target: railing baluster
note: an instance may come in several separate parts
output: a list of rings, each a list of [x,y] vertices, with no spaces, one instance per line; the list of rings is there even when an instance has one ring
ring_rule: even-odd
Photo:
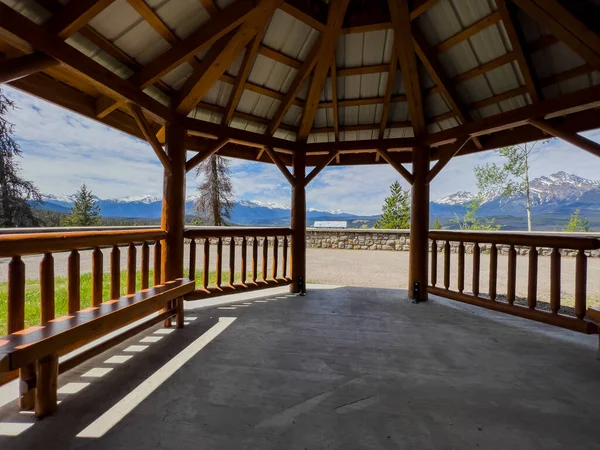
[[[81,305],[80,298],[81,294],[80,285],[80,257],[77,250],[72,250],[68,258],[68,267],[67,271],[68,281],[68,313],[73,314],[81,309]]]
[[[209,284],[209,268],[210,262],[209,264],[210,258],[210,239],[206,238],[204,241],[204,249],[203,272],[203,286],[206,290]]]
[[[134,243],[130,243],[128,249],[128,256],[127,279],[127,295],[135,293],[136,289],[136,255],[137,251]]]
[[[288,249],[288,240],[287,236],[284,236],[282,254],[282,276],[284,279],[287,278],[287,269]]]
[[[247,241],[246,236],[242,237],[241,248],[241,283],[244,284],[246,283],[247,261]]]
[[[268,239],[266,236],[263,240],[262,264],[262,277],[263,281],[267,281],[268,273],[267,275],[268,257]]]
[[[235,238],[231,236],[230,240],[230,244],[229,249],[230,249],[229,260],[229,285],[232,286],[234,285],[235,271]]]
[[[55,318],[55,295],[54,272],[54,259],[52,253],[45,253],[40,263],[40,289],[41,311],[41,323],[45,323]]]
[[[444,285],[445,289],[449,289],[450,285],[450,263],[451,251],[450,242],[446,241],[444,245]]]
[[[432,240],[431,249],[431,284],[434,288],[436,286],[437,282],[437,242],[436,240]]]
[[[463,293],[464,289],[465,273],[465,249],[464,242],[460,240],[458,250],[458,274],[457,285],[459,293]]]
[[[149,288],[149,247],[148,242],[144,241],[142,246],[141,267],[141,289],[143,290]]]
[[[196,262],[196,244],[195,239],[192,238],[190,241],[189,248],[189,263],[188,278],[191,280],[195,280]]]
[[[472,284],[472,291],[475,296],[479,296],[479,291],[480,269],[480,248],[477,242],[473,246],[473,261]]]
[[[553,314],[557,314],[560,308],[561,296],[561,257],[560,250],[555,247],[552,251],[551,255],[550,282],[550,300],[551,310]]]
[[[216,284],[219,288],[221,286],[222,264],[222,238],[218,238],[217,246],[216,265]]]
[[[575,314],[578,319],[583,319],[585,315],[586,311],[587,276],[587,257],[584,250],[579,250],[579,251],[576,257],[575,291]]]
[[[96,247],[92,253],[92,305],[95,306],[102,304],[103,292],[103,254],[100,248]]]
[[[252,282],[256,284],[258,273],[257,275],[258,257],[258,238],[254,236],[253,240],[252,255]]]
[[[537,302],[537,291],[538,269],[538,253],[537,248],[534,246],[530,248],[529,256],[528,279],[528,286],[527,301],[529,309],[535,309]]]
[[[116,299],[120,297],[120,250],[118,246],[114,245],[111,252],[110,257],[110,299]]]
[[[495,302],[497,295],[497,275],[498,255],[498,251],[496,243],[492,243],[490,250],[490,258],[489,281],[489,295],[491,300]]]
[[[278,265],[278,240],[277,236],[275,236],[273,241],[272,272],[272,277],[275,281],[277,279]]]
[[[516,295],[516,282],[517,260],[517,253],[514,245],[510,245],[508,253],[508,269],[507,292],[507,299],[508,303],[512,305],[514,303]]]
[[[154,260],[153,277],[153,281],[154,285],[161,285],[161,271],[162,245],[160,241],[156,241],[154,245]]]

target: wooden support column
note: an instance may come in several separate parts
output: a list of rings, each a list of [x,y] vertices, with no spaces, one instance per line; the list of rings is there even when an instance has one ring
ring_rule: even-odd
[[[167,154],[171,162],[171,169],[170,174],[165,168],[161,223],[161,227],[168,233],[162,245],[161,270],[163,283],[183,276],[184,256],[184,235],[186,156],[185,146],[184,146],[186,131],[180,124],[166,124],[166,140],[165,145]],[[167,305],[177,307],[177,328],[183,327],[183,298],[175,300],[176,305]],[[165,320],[165,326],[170,326],[170,319]]]
[[[413,177],[414,181],[411,192],[411,214],[410,237],[409,272],[409,297],[415,299],[414,286],[415,282],[419,283],[419,301],[425,301],[428,297],[427,291],[428,279],[428,242],[429,220],[429,183],[427,180],[430,162],[430,152],[428,147],[415,147],[413,150]]]
[[[305,180],[306,154],[302,151],[294,153],[292,162],[295,180],[292,186],[291,219],[292,237],[291,272],[292,282],[290,286],[290,292],[294,293],[298,293],[304,290],[306,285],[306,207]]]

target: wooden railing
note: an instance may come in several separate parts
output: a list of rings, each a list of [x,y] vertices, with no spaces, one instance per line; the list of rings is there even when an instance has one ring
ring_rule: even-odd
[[[431,244],[431,274],[428,292],[432,294],[554,325],[586,333],[598,333],[595,325],[585,320],[587,296],[587,257],[586,252],[600,248],[600,238],[587,237],[516,233],[489,232],[429,231],[429,237]],[[576,251],[575,264],[575,284],[572,296],[573,303],[572,314],[561,314],[561,253],[565,250]],[[506,293],[501,296],[498,292],[498,249],[500,245],[509,247],[506,256],[507,273]],[[538,271],[540,257],[538,248],[550,249],[550,272],[548,280],[541,280]],[[527,289],[524,298],[517,298],[517,264],[527,263]],[[487,293],[481,293],[481,253],[489,255],[489,269]],[[470,290],[465,289],[465,261],[467,247],[472,254],[472,274]],[[543,305],[538,300],[538,286],[544,282],[549,282],[549,305]],[[442,287],[438,286],[438,251],[442,248]],[[452,281],[451,260],[452,249],[456,254],[456,279]],[[518,253],[527,255],[518,259]]]
[[[197,280],[197,288],[193,293],[186,295],[186,300],[194,300],[234,293],[285,285],[289,284],[291,280],[288,275],[288,256],[289,238],[293,230],[285,228],[201,227],[187,229],[184,235],[189,241],[189,279],[195,279],[197,271],[197,253],[202,252],[202,280]],[[227,279],[223,281],[223,270],[224,252],[228,256]],[[215,256],[211,271],[211,255],[213,251]],[[259,246],[261,255],[259,267]],[[211,274],[215,276],[211,283]]]

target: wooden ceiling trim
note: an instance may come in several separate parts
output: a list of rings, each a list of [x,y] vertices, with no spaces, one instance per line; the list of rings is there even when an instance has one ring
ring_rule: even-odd
[[[421,15],[425,13],[439,2],[441,0],[415,0],[413,8],[410,14],[410,21],[414,20]]]
[[[211,156],[216,153],[230,141],[226,138],[217,140],[214,144],[203,151],[198,152],[197,154],[190,159],[186,161],[185,168],[187,173],[189,172],[199,165],[202,162]]]
[[[211,17],[212,17],[218,14],[219,10],[216,6],[213,0],[199,0],[202,5],[207,11]]]
[[[284,64],[297,70],[299,70],[303,62],[279,52],[264,45],[260,45],[258,52],[261,55],[280,63]]]
[[[545,120],[531,120],[529,124],[543,131],[551,136],[557,137],[592,154],[595,156],[600,157],[600,144],[597,143],[575,133],[564,130],[557,126],[553,126]]]
[[[30,75],[39,72],[43,71],[49,68],[58,66],[61,62],[43,53],[33,53],[0,62],[0,84],[8,83]]]
[[[370,97],[368,98],[337,100],[337,106],[341,107],[366,106],[378,104],[382,104],[386,101],[384,97]],[[403,102],[407,102],[407,97],[401,94],[396,96],[391,97],[391,103]],[[318,106],[319,109],[327,109],[333,107],[333,102],[320,102]]]
[[[296,176],[291,173],[284,162],[280,158],[276,151],[269,146],[264,146],[264,150],[272,161],[279,169],[293,187],[296,183]]]
[[[401,71],[408,100],[411,120],[414,130],[415,136],[419,136],[426,131],[425,119],[424,115],[419,77],[411,30],[408,2],[407,0],[388,0],[388,4],[393,25],[395,45],[399,58]]]
[[[162,164],[167,174],[172,174],[172,163],[171,159],[167,154],[158,140],[155,134],[150,127],[140,107],[133,104],[128,104],[128,107],[137,123],[145,138],[152,148]]]
[[[281,4],[280,9],[295,18],[315,29],[322,32],[327,26],[321,22],[313,17],[288,3],[285,2]]]
[[[342,77],[360,75],[372,74],[386,72],[389,70],[389,64],[377,64],[379,65],[374,65],[358,67],[338,68],[338,76]]]
[[[379,139],[383,139],[385,131],[387,127],[388,118],[393,89],[396,75],[397,71],[397,56],[395,46],[393,46],[391,60],[389,66],[388,76],[384,98],[382,113],[379,130]]]
[[[497,11],[485,17],[479,21],[474,23],[458,33],[452,36],[436,46],[434,50],[438,53],[441,53],[466,40],[490,26],[495,24],[502,20],[502,15]]]
[[[375,123],[369,124],[347,125],[339,127],[339,132],[350,132],[367,131],[371,131],[378,130],[380,124]],[[387,129],[404,128],[411,128],[412,126],[411,121],[405,121],[401,122],[391,122],[387,123]],[[311,131],[311,134],[319,134],[330,133],[334,132],[334,127],[321,127],[317,128],[313,128]]]
[[[399,161],[395,159],[395,157],[386,150],[382,148],[378,148],[377,151],[383,159],[395,169],[410,185],[414,184],[414,177]]]
[[[339,141],[339,133],[338,102],[337,79],[337,70],[336,68],[335,57],[331,63],[330,72],[331,81],[332,97],[332,101],[334,137],[336,141]]]
[[[507,100],[513,98],[520,96],[523,96],[529,93],[529,87],[525,86],[520,86],[485,99],[471,103],[469,106],[469,110],[475,110]]]
[[[585,75],[589,75],[594,69],[586,63],[563,72],[548,76],[548,77],[541,79],[539,83],[541,87],[545,87],[565,81],[580,76]]]
[[[67,39],[89,23],[93,18],[113,3],[115,0],[77,0],[70,2],[60,10],[52,15],[44,24],[44,28],[51,33],[57,35],[63,39]]]
[[[458,84],[486,73],[497,68],[510,63],[514,61],[516,58],[514,51],[512,51],[505,54],[490,61],[463,73],[456,76],[452,80],[454,84]]]
[[[342,30],[342,34],[349,34],[364,33],[374,31],[378,31],[392,29],[392,22],[383,22],[379,23],[358,26],[343,28]]]
[[[332,151],[327,154],[316,164],[314,168],[305,178],[305,186],[309,184],[319,173],[329,165],[332,161],[338,157],[339,153],[338,151]]]
[[[145,21],[149,23],[154,30],[166,40],[169,44],[174,45],[180,41],[180,40],[154,11],[148,5],[144,0],[127,0],[130,5],[140,14]]]
[[[310,133],[318,106],[325,85],[332,61],[335,61],[335,52],[349,0],[333,0],[329,5],[327,23],[326,27],[321,34],[322,42],[317,58],[306,101],[306,105],[303,112],[299,129],[298,136],[299,140],[305,140]]]

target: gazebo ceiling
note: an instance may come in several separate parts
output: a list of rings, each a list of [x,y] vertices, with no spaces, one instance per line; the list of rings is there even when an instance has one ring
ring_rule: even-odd
[[[542,137],[540,129],[524,124],[531,118],[549,119],[577,111],[576,118],[554,119],[554,125],[570,133],[600,126],[594,109],[600,100],[600,37],[596,33],[600,8],[599,1],[517,0],[329,0],[99,0],[0,0],[0,52],[4,53],[0,74],[13,74],[11,85],[143,138],[127,103],[139,104],[149,118],[151,131],[162,138],[162,123],[187,114],[186,126],[190,131],[189,149],[201,151],[211,147],[214,137],[229,137],[233,140],[218,151],[230,156],[271,161],[262,151],[264,144],[276,148],[287,164],[286,153],[306,149],[311,157],[339,149],[338,164],[381,163],[376,148],[386,148],[401,153],[418,145],[440,146],[439,152],[471,152]],[[22,67],[37,67],[40,72],[17,80],[13,73]],[[518,132],[499,131],[520,126]]]

